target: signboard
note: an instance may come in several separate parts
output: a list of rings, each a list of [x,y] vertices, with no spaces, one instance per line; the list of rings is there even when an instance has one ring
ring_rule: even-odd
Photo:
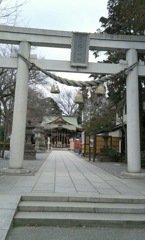
[[[84,130],[81,134],[81,143],[84,144],[85,144],[85,134]]]
[[[76,33],[73,33],[72,41],[71,54],[71,66],[78,67],[87,67],[88,62],[89,48],[89,34],[87,33],[80,33],[74,32]]]

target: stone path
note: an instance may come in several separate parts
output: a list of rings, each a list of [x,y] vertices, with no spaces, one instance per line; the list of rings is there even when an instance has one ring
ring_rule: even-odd
[[[34,175],[22,176],[0,175],[0,180],[0,239],[4,240],[11,223],[16,208],[19,201],[20,196],[23,194],[47,194],[51,193],[58,194],[84,194],[87,196],[94,195],[98,196],[103,195],[104,197],[111,196],[123,196],[125,199],[129,196],[145,198],[145,179],[123,179],[103,170],[99,167],[97,167],[97,162],[95,165],[80,157],[76,154],[72,153],[69,151],[53,151],[49,154],[43,155],[43,161],[47,156],[47,159],[42,165],[38,172]],[[121,166],[116,165],[117,169]],[[30,168],[33,168],[32,164]],[[35,165],[35,160],[33,164]]]

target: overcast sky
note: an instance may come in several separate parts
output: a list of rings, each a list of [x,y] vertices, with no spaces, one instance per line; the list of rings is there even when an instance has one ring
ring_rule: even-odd
[[[61,30],[72,31],[91,32],[95,32],[100,26],[99,20],[101,16],[107,15],[107,0],[30,0],[28,4],[23,8],[23,16],[25,16],[28,24],[31,27],[48,29]]]
[[[30,0],[23,8],[21,14],[26,26],[28,27],[46,29],[58,30],[69,31],[90,32],[94,33],[102,25],[98,22],[101,16],[107,16],[107,0]],[[37,50],[39,57],[43,57],[51,59],[66,60],[70,60],[70,50],[59,49],[55,50],[51,48],[49,49],[39,48]],[[91,61],[96,61],[91,52],[89,59]]]

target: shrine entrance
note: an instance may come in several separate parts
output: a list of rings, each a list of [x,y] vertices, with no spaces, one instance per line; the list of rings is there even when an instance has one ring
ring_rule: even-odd
[[[0,26],[0,43],[19,45],[19,52],[11,55],[13,56],[0,56],[0,68],[8,68],[17,69],[17,76],[15,94],[15,98],[13,116],[12,136],[10,146],[10,151],[9,170],[16,172],[23,168],[24,146],[26,124],[27,102],[28,91],[29,69],[40,70],[48,76],[61,83],[69,86],[80,87],[90,87],[95,86],[108,80],[115,75],[118,77],[123,75],[126,79],[127,98],[127,174],[138,176],[137,175],[142,176],[141,169],[140,146],[140,135],[139,110],[138,76],[145,76],[145,71],[144,62],[138,61],[138,52],[145,53],[145,36],[99,34],[97,33],[83,33],[37,29],[6,26]],[[71,49],[71,57],[70,61],[43,59],[37,59],[37,56],[31,55],[31,46],[66,48]],[[124,60],[120,59],[120,62],[116,64],[94,62],[92,63],[88,61],[88,54],[89,50],[98,51],[121,51],[126,53],[126,59]],[[61,78],[47,71],[62,72],[100,74],[107,75],[103,78],[91,81],[75,81]]]
[[[50,133],[50,144],[52,148],[69,148],[69,139],[70,135],[69,132],[63,130],[55,129],[51,132],[53,133]]]

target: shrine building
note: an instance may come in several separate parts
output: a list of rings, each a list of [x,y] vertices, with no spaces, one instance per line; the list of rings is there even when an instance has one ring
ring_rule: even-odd
[[[43,121],[42,121],[41,125],[44,129],[45,136],[49,137],[50,139],[50,143],[51,147],[60,148],[69,148],[70,146],[70,140],[73,141],[78,137],[82,136],[81,135],[82,128],[81,125],[78,124],[77,117],[71,116],[63,116],[50,115],[52,116],[47,116],[43,117]]]

